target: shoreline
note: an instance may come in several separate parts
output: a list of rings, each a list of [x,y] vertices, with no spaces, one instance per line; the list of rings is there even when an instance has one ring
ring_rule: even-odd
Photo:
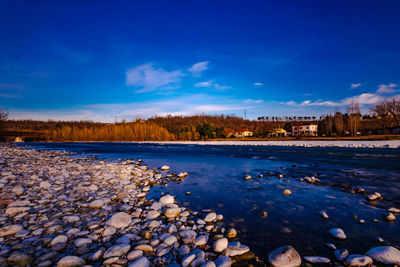
[[[0,208],[0,265],[4,264],[25,266],[32,265],[44,267],[56,265],[60,267],[90,265],[95,266],[116,264],[115,266],[181,266],[177,264],[196,266],[229,266],[241,257],[257,260],[248,247],[239,243],[236,230],[223,228],[223,215],[210,210],[190,211],[176,202],[173,196],[165,195],[158,199],[146,199],[151,187],[185,179],[186,173],[174,175],[167,165],[155,170],[148,167],[140,161],[126,160],[122,162],[99,161],[93,157],[71,158],[69,153],[21,148],[7,145],[0,145],[0,193],[1,197]]]
[[[283,141],[244,141],[238,140],[236,141],[76,141],[54,142],[33,142],[36,143],[126,143],[149,144],[167,144],[200,145],[215,145],[238,146],[271,146],[294,147],[328,147],[351,148],[400,148],[400,140],[380,140],[376,141],[368,140],[358,140],[346,141],[342,140],[320,141],[303,140],[293,141],[289,140]],[[23,142],[16,144],[24,144]]]

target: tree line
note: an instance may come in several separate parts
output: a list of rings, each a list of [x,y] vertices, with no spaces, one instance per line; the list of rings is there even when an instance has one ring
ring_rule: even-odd
[[[0,126],[10,131],[38,131],[44,133],[48,141],[158,141],[181,140],[205,140],[215,138],[230,138],[237,130],[244,129],[252,130],[254,137],[266,137],[274,128],[283,128],[289,132],[292,130],[292,126],[300,124],[318,124],[318,136],[339,136],[365,134],[388,134],[395,128],[400,127],[400,99],[395,97],[386,100],[374,106],[371,110],[371,114],[361,114],[358,103],[352,102],[345,113],[338,112],[318,117],[308,116],[277,117],[273,116],[259,117],[255,120],[246,119],[233,115],[208,115],[176,116],[152,117],[146,120],[137,119],[131,122],[103,123],[88,121],[59,121],[7,120],[8,113],[0,109]]]

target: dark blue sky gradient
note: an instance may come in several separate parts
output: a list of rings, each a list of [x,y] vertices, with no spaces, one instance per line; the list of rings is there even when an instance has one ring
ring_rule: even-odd
[[[250,117],[265,115],[318,115],[339,109],[344,111],[351,98],[358,100],[365,111],[375,101],[398,94],[400,71],[400,1],[141,1],[5,1],[0,3],[0,104],[10,110],[12,117],[110,120],[116,117],[130,119],[137,116],[145,117],[160,114],[218,113],[243,115],[245,109]],[[174,82],[149,88],[139,84],[127,84],[127,71],[149,63],[150,68],[167,72],[181,71],[182,75]],[[187,69],[198,62],[207,62],[207,69],[193,76]],[[194,84],[212,81],[208,87],[199,87]],[[389,89],[376,92],[381,84]],[[356,87],[351,90],[351,84],[362,84]],[[160,79],[152,76],[152,81]]]

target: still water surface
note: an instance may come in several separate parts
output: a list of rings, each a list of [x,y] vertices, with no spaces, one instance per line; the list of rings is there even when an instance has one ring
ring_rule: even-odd
[[[387,208],[393,207],[400,208],[400,149],[378,148],[311,148],[264,146],[217,146],[165,144],[111,143],[30,143],[29,145],[36,149],[64,150],[77,153],[96,154],[105,159],[142,159],[150,168],[169,165],[174,173],[185,171],[191,174],[181,183],[169,183],[167,187],[153,187],[150,196],[159,197],[161,192],[167,192],[176,196],[176,200],[193,210],[212,209],[224,215],[225,227],[233,227],[238,230],[240,241],[249,246],[263,261],[270,251],[282,245],[290,244],[296,248],[302,256],[311,255],[326,256],[334,260],[333,253],[323,245],[328,242],[334,243],[338,248],[347,248],[351,253],[362,254],[374,246],[382,245],[376,238],[383,237],[384,244],[400,246],[400,214],[395,222],[388,222],[381,218]],[[344,230],[348,238],[344,241],[338,241],[329,236],[328,229],[338,226]],[[380,192],[385,199],[372,203],[365,199],[366,194],[374,192]],[[299,180],[306,176],[314,176],[321,180],[320,184],[309,184]],[[358,194],[351,193],[351,188],[365,188],[366,193]],[[330,219],[323,219],[318,213],[325,209]],[[292,191],[292,195],[283,195],[284,188]],[[246,175],[251,175],[254,179],[247,181],[242,179]],[[259,215],[265,211],[269,214],[265,219]],[[359,224],[360,219],[366,220],[365,224]],[[185,195],[187,191],[191,192],[190,196]],[[263,178],[256,177],[263,174]],[[281,173],[283,178],[278,178]]]

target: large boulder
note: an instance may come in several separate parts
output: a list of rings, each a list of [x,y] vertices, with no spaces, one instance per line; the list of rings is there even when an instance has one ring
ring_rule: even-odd
[[[270,253],[268,257],[268,262],[269,260],[270,264],[276,267],[295,267],[300,266],[302,261],[300,256],[296,250],[291,246],[290,245],[286,245],[276,249]]]
[[[394,247],[390,246],[379,246],[373,248],[366,252],[366,255],[370,257],[374,260],[381,263],[389,265],[400,265],[400,250]]]

